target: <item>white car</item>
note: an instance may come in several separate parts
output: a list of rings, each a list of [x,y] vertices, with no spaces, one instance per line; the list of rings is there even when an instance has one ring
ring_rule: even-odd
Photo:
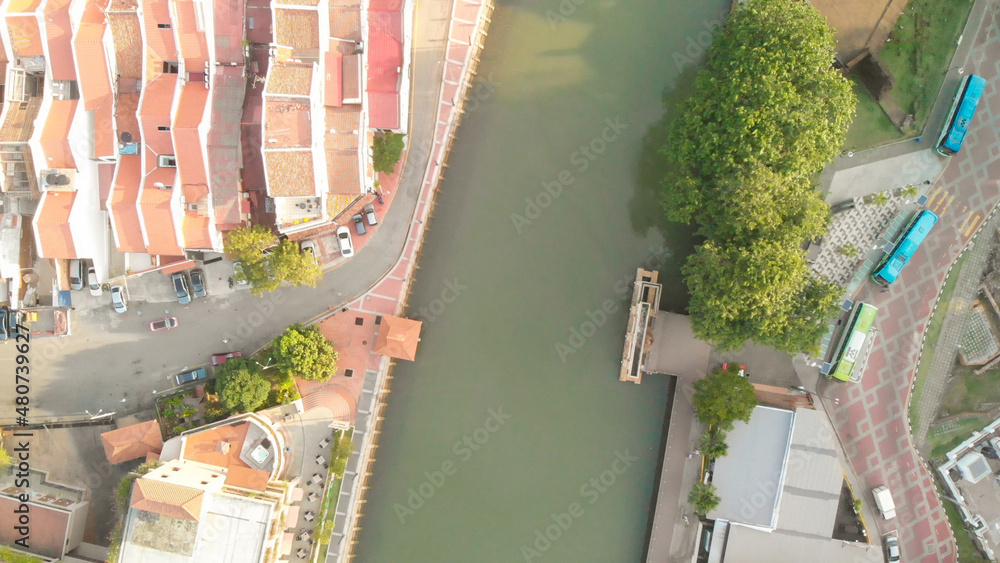
[[[897,536],[887,536],[885,544],[887,549],[889,563],[898,563],[900,560],[900,553]]]
[[[96,296],[101,296],[103,292],[102,287],[97,278],[96,271],[94,267],[89,267],[87,274],[87,281],[91,295]]]
[[[354,253],[353,245],[350,232],[347,226],[340,226],[336,232],[341,252],[344,257],[351,257]]]
[[[111,287],[110,294],[111,292],[112,303],[115,311],[120,314],[128,312],[126,302],[127,300],[123,286],[116,285]]]

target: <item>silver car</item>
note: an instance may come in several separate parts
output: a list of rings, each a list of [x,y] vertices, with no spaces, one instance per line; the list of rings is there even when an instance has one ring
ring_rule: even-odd
[[[347,226],[339,226],[336,232],[341,252],[344,257],[351,257],[354,253],[353,245],[350,232]]]
[[[127,300],[124,287],[119,285],[111,286],[110,292],[113,306],[115,311],[120,314],[128,312],[126,302]]]

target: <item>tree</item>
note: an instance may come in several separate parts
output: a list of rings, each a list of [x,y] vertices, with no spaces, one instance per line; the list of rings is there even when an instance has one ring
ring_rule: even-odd
[[[314,287],[322,277],[322,270],[315,258],[311,254],[302,252],[297,243],[287,240],[279,242],[273,233],[260,225],[250,227],[241,227],[230,232],[225,249],[227,256],[232,260],[240,262],[240,266],[235,272],[235,276],[238,280],[250,283],[252,292],[256,295],[261,295],[267,291],[275,291],[284,281],[299,286]]]
[[[225,407],[235,412],[253,412],[266,401],[270,388],[270,384],[264,377],[259,367],[253,361],[234,357],[218,368],[216,378],[216,388],[218,392],[220,401]]]
[[[304,326],[300,324],[294,324],[287,328],[285,332],[274,341],[272,347],[272,355],[275,361],[275,366],[279,371],[292,376],[310,380],[326,381],[336,372],[336,363],[339,357],[333,346],[323,335],[316,325]]]
[[[728,453],[728,446],[725,441],[728,433],[717,427],[711,427],[702,434],[699,443],[699,447],[703,455],[710,459],[715,459],[723,457]]]
[[[404,145],[404,135],[391,132],[386,132],[374,136],[372,152],[374,169],[378,172],[388,174],[392,174],[395,170],[395,166],[399,162]]]
[[[800,246],[824,235],[830,212],[815,188],[815,176],[839,153],[856,104],[850,83],[833,68],[834,36],[823,17],[808,3],[789,0],[755,0],[733,11],[727,23],[716,33],[706,59],[706,68],[697,76],[692,97],[681,103],[660,153],[666,158],[668,172],[662,183],[664,208],[670,220],[698,224],[698,233],[708,239],[689,259],[683,270],[691,298],[689,310],[696,335],[723,349],[739,348],[749,339],[789,352],[816,351],[831,304],[836,301],[837,288],[810,275]]]
[[[45,561],[38,557],[15,550],[9,546],[5,545],[0,545],[0,561],[7,563],[42,563]]]
[[[682,270],[691,295],[689,307],[694,332],[700,338],[711,341],[721,350],[740,349],[748,339],[791,353],[815,349],[825,330],[825,323],[836,310],[839,287],[816,278],[809,272],[802,249],[772,241],[758,240],[748,246],[726,246],[710,241],[697,248]]]
[[[732,429],[734,421],[739,420],[749,422],[753,410],[757,404],[752,384],[745,378],[732,371],[726,371],[719,369],[694,383],[694,393],[692,402],[700,422],[717,429],[716,431],[726,432]]]
[[[695,514],[704,518],[710,512],[717,507],[721,499],[717,495],[717,489],[710,483],[695,483],[689,493],[688,502],[693,506]]]

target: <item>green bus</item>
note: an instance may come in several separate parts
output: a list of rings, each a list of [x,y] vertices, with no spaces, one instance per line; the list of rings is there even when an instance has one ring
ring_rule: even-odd
[[[831,371],[826,377],[843,381],[852,381],[852,377],[860,355],[864,349],[873,325],[877,312],[877,308],[869,304],[859,302],[854,308],[839,341],[833,358]]]

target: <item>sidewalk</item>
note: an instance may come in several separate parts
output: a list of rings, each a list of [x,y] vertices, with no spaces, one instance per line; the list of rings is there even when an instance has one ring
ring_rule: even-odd
[[[955,363],[957,349],[972,303],[976,298],[978,286],[987,264],[992,243],[993,233],[1000,223],[997,214],[985,224],[983,238],[968,252],[958,276],[955,289],[948,304],[944,323],[937,342],[924,343],[925,349],[929,345],[934,351],[931,364],[924,377],[923,390],[916,405],[917,421],[916,427],[911,427],[915,444],[925,458],[929,452],[924,451],[927,433],[930,425],[936,418],[945,390],[948,377]],[[920,362],[915,369],[919,374]],[[935,303],[935,311],[940,303]],[[957,275],[953,270],[950,275]]]

